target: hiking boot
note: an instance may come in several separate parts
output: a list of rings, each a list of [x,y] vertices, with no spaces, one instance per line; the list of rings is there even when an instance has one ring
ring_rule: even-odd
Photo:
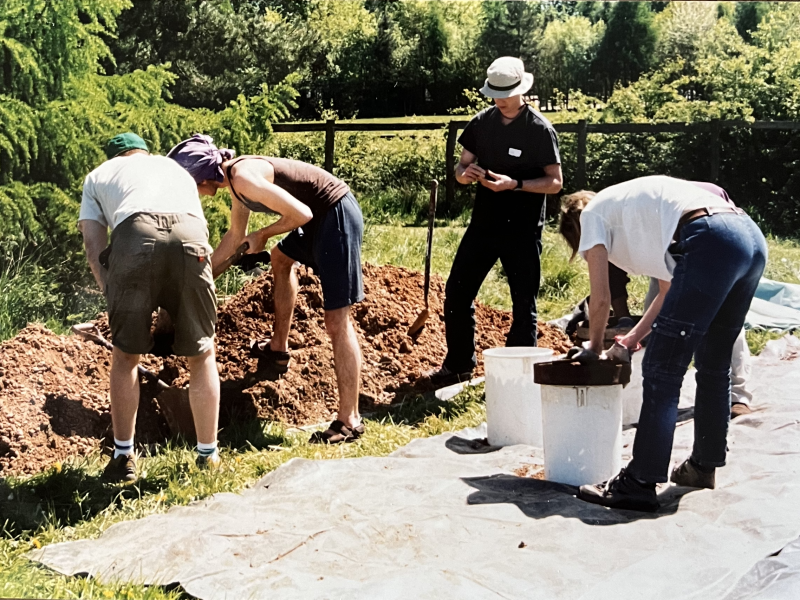
[[[221,460],[219,453],[215,452],[214,454],[206,456],[202,455],[198,455],[195,463],[198,469],[203,470],[215,471],[219,469],[221,465]]]
[[[697,488],[711,489],[715,489],[715,469],[710,472],[703,471],[693,462],[690,457],[673,470],[671,476],[671,481],[678,486]]]
[[[741,416],[747,415],[752,413],[752,409],[746,404],[742,403],[733,403],[731,406],[731,414],[729,418],[734,419]]]
[[[463,382],[469,382],[472,377],[472,370],[459,373],[453,371],[444,365],[440,368],[429,371],[423,374],[423,377],[428,379],[435,387],[445,387]]]
[[[106,466],[103,472],[103,479],[111,482],[122,483],[129,483],[136,480],[136,461],[134,455],[129,455],[123,454],[115,458],[112,458]]]
[[[316,444],[327,444],[350,443],[355,441],[361,437],[365,432],[365,428],[363,422],[355,427],[349,427],[339,420],[334,420],[327,430],[314,432],[309,439],[309,443]]]
[[[654,512],[659,508],[659,504],[654,483],[641,483],[628,474],[624,467],[616,477],[602,484],[580,486],[578,497],[587,502],[617,509],[623,509],[650,512]]]

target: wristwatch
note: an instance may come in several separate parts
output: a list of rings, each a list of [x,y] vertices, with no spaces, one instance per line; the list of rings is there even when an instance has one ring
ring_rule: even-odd
[[[517,184],[515,188],[513,189],[517,190],[521,190],[523,187],[523,180],[521,179],[517,179]]]

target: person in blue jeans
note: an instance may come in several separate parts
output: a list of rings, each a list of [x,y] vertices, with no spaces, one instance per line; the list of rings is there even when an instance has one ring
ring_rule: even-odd
[[[580,487],[580,499],[612,508],[654,511],[659,507],[655,484],[667,482],[681,384],[692,358],[696,365],[695,438],[691,456],[673,470],[670,478],[676,485],[714,489],[716,468],[725,465],[727,432],[730,415],[730,368],[732,351],[767,261],[767,244],[758,226],[742,211],[718,195],[687,181],[664,176],[649,176],[614,185],[596,194],[584,191],[564,197],[560,229],[573,251],[587,261],[590,278],[590,340],[574,358],[584,362],[635,351],[643,337],[650,335],[643,363],[643,402],[630,463],[608,482]],[[640,321],[608,354],[603,352],[603,339],[610,303],[608,261],[629,273],[657,278],[660,291]]]

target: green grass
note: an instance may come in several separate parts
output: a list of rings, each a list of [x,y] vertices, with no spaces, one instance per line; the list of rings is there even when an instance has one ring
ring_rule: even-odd
[[[161,598],[177,598],[179,592],[133,585],[108,585],[96,580],[63,577],[30,562],[23,554],[45,544],[96,537],[114,523],[164,512],[174,506],[184,505],[215,493],[240,491],[292,458],[323,460],[369,456],[385,456],[416,438],[426,437],[477,425],[485,419],[482,386],[463,392],[449,402],[419,398],[380,412],[367,421],[367,434],[355,444],[328,447],[308,444],[309,432],[287,429],[277,424],[253,422],[221,432],[223,468],[217,473],[199,472],[193,466],[194,452],[188,445],[178,443],[157,448],[148,456],[139,460],[140,480],[133,486],[106,485],[98,478],[106,459],[96,453],[85,459],[71,461],[31,478],[0,480],[0,512],[5,520],[3,536],[0,540],[0,597]]]

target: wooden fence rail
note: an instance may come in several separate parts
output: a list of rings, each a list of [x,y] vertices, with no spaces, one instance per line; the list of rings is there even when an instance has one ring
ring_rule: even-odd
[[[660,123],[587,123],[584,119],[574,123],[553,124],[558,133],[577,133],[577,146],[575,188],[583,188],[586,183],[587,134],[612,134],[627,133],[631,134],[676,133],[709,134],[709,154],[710,160],[709,181],[716,182],[719,174],[720,158],[720,134],[723,129],[734,129],[800,131],[800,122],[786,121],[762,121],[750,122],[739,120],[716,121],[693,123],[672,122]],[[325,132],[325,169],[332,173],[334,166],[335,132],[424,131],[446,131],[446,204],[451,207],[455,196],[455,152],[458,132],[465,127],[469,120],[454,120],[446,122],[422,123],[364,123],[327,121],[323,123],[285,123],[272,125],[274,133],[285,133]]]

